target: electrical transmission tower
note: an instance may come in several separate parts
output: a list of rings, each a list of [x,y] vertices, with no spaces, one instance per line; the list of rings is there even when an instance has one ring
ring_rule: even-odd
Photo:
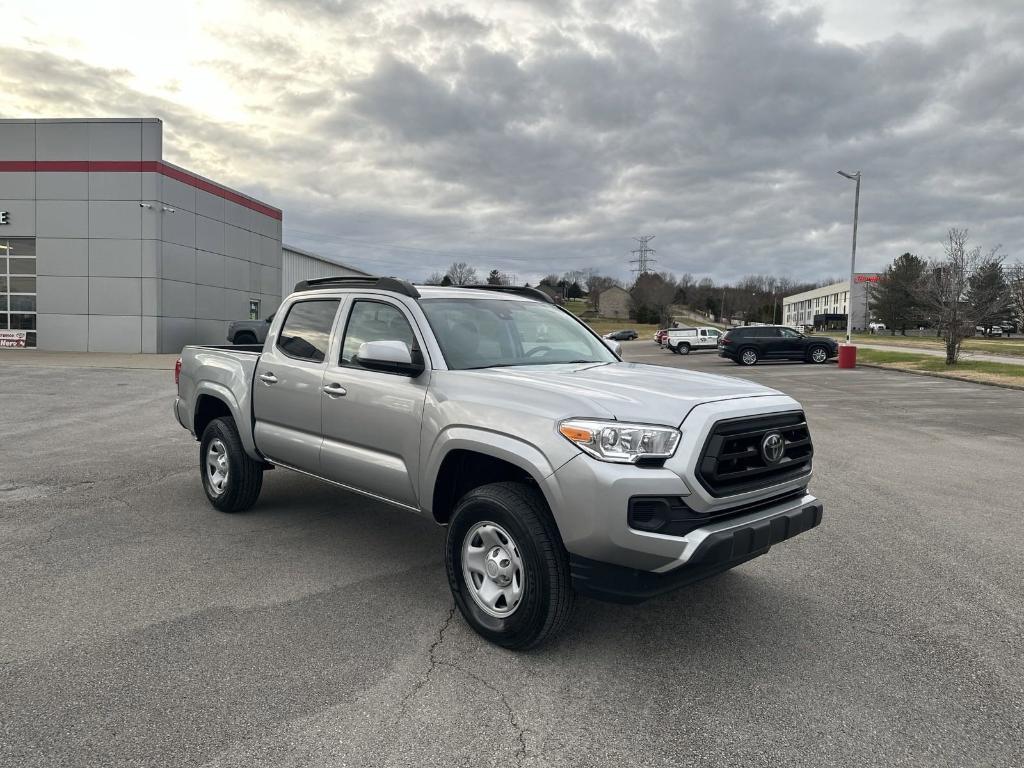
[[[632,272],[639,277],[639,276],[653,271],[651,267],[656,261],[654,257],[656,250],[649,247],[649,242],[654,239],[655,235],[644,235],[633,239],[639,243],[639,247],[631,251],[634,258],[629,262],[632,266]]]

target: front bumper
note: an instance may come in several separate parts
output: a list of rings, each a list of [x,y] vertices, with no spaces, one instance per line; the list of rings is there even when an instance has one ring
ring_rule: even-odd
[[[679,557],[654,571],[643,570],[599,561],[570,553],[570,567],[574,588],[579,592],[595,598],[622,603],[635,603],[722,572],[767,553],[772,546],[813,528],[821,523],[823,511],[822,503],[809,494],[799,498],[749,514],[722,520],[697,529],[682,537],[660,537],[677,539],[684,547]]]

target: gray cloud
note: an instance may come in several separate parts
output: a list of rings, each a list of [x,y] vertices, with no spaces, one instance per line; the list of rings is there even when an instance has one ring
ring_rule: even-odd
[[[1024,214],[1018,180],[1024,171],[1023,13],[1014,6],[981,1],[974,16],[957,5],[942,11],[949,24],[922,38],[900,27],[870,43],[848,44],[821,36],[821,10],[787,11],[756,1],[517,3],[495,13],[473,6],[293,1],[272,6],[296,21],[294,27],[224,31],[234,54],[207,61],[210,70],[245,94],[251,117],[232,126],[211,122],[165,93],[160,98],[128,88],[130,65],[103,71],[41,51],[1,49],[0,62],[15,102],[37,115],[154,113],[166,119],[167,147],[200,172],[224,178],[285,208],[286,236],[298,244],[382,271],[419,278],[459,257],[533,278],[553,270],[591,266],[624,277],[632,235],[653,231],[661,268],[728,279],[760,271],[810,279],[842,273],[847,257],[853,188],[833,172],[840,167],[864,171],[860,242],[864,268],[879,267],[906,248],[930,254],[948,225],[969,225],[978,242],[1002,242],[1011,256],[1024,255]],[[340,53],[335,57],[300,41],[312,31]],[[925,11],[911,2],[899,7],[905,16]]]

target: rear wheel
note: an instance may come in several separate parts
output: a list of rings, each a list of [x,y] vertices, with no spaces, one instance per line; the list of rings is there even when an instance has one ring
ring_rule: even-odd
[[[502,482],[482,486],[469,492],[459,501],[449,523],[446,546],[446,565],[451,590],[460,612],[473,629],[487,640],[510,649],[530,648],[555,635],[569,619],[574,602],[567,554],[546,504],[538,490],[523,483]]]
[[[824,346],[812,346],[808,352],[808,360],[813,363],[818,364],[824,364],[828,359],[828,352]]]
[[[233,343],[237,345],[250,344],[257,344],[258,342],[256,336],[250,332],[241,332],[236,334]]]
[[[676,353],[683,355],[688,355],[691,349],[690,344],[685,342],[680,342],[676,348]]]
[[[756,364],[759,358],[756,350],[748,347],[740,351],[738,358],[739,363],[746,366],[752,366]]]
[[[233,419],[229,417],[213,419],[204,431],[200,444],[200,465],[203,487],[209,501],[217,509],[224,512],[239,512],[250,508],[256,501],[261,490],[263,475],[263,465],[246,454]]]

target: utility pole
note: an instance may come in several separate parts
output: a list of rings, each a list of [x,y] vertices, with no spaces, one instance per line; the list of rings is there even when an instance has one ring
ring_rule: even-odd
[[[851,257],[851,262],[848,294],[847,299],[847,322],[846,343],[850,345],[852,336],[853,296],[855,273],[855,264],[859,207],[859,198],[861,182],[861,172],[857,171],[852,174],[839,170],[838,174],[848,179],[856,181]]]
[[[648,244],[656,235],[644,235],[643,236],[632,238],[639,243],[639,247],[630,252],[634,257],[630,262],[633,266],[632,271],[637,277],[652,271],[651,266],[657,260],[652,256],[656,253],[655,249],[650,248]]]

